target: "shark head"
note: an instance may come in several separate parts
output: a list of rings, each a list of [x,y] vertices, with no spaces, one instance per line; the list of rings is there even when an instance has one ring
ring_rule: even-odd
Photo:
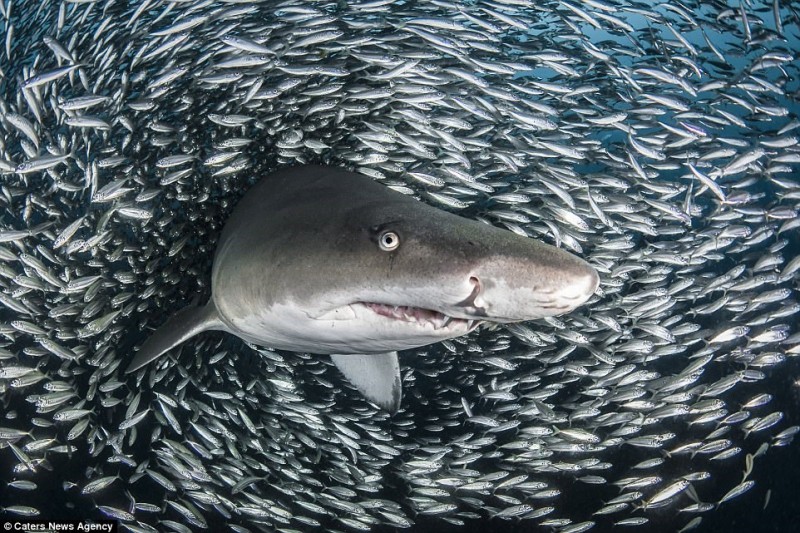
[[[395,344],[407,347],[419,346],[465,334],[484,322],[506,323],[524,321],[566,313],[583,304],[596,290],[599,279],[595,269],[581,259],[555,247],[479,222],[455,216],[401,196],[395,200],[351,209],[346,219],[349,237],[336,244],[336,252],[328,251],[328,257],[335,258],[330,274],[318,279],[331,282],[315,286],[316,300],[306,299],[303,308],[320,329],[336,329],[340,335],[359,345],[359,352],[382,351]],[[354,285],[343,284],[346,279],[359,281]]]

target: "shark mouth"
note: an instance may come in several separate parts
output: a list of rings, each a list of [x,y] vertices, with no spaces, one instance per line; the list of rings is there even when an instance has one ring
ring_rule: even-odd
[[[396,306],[384,304],[368,302],[358,302],[363,306],[370,309],[377,314],[385,317],[419,324],[423,326],[427,325],[431,325],[434,330],[447,329],[466,329],[467,333],[473,330],[481,323],[481,320],[473,319],[464,319],[451,317],[434,310],[408,306]]]

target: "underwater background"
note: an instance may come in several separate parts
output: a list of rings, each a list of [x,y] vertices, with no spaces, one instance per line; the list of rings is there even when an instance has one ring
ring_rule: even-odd
[[[25,1],[0,1],[0,494],[0,520],[114,518],[128,531],[592,531],[644,528],[653,531],[791,531],[797,528],[799,371],[800,185],[798,178],[800,6],[792,2],[480,1]],[[364,401],[324,356],[271,351],[220,333],[207,333],[130,377],[122,371],[148,333],[185,305],[207,299],[214,244],[235,203],[259,177],[281,166],[318,162],[347,167],[437,207],[557,245],[588,260],[600,271],[601,287],[587,305],[565,317],[477,331],[463,338],[401,353],[404,405],[393,418]]]

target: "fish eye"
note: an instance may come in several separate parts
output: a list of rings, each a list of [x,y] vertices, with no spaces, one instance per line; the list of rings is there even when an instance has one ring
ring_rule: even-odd
[[[381,234],[378,241],[380,249],[384,251],[392,251],[398,248],[400,241],[399,235],[393,231],[386,231]]]

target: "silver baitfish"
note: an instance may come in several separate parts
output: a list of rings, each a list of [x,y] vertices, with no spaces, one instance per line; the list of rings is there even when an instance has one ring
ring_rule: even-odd
[[[796,8],[776,0],[743,3],[501,0],[414,2],[367,0],[174,2],[170,0],[41,2],[0,1],[0,516],[114,518],[130,531],[344,531],[498,525],[505,530],[606,531],[613,527],[694,530],[738,512],[768,522],[781,494],[762,466],[783,460],[798,431],[800,279],[800,70],[800,27]],[[436,207],[544,241],[585,258],[600,274],[600,287],[586,305],[567,315],[505,326],[483,327],[465,336],[400,354],[404,402],[393,417],[364,401],[327,359],[255,346],[223,334],[206,333],[133,377],[123,372],[147,333],[185,304],[208,300],[212,255],[222,227],[239,199],[263,174],[301,163],[342,166]],[[54,499],[50,488],[57,473],[64,498]]]

